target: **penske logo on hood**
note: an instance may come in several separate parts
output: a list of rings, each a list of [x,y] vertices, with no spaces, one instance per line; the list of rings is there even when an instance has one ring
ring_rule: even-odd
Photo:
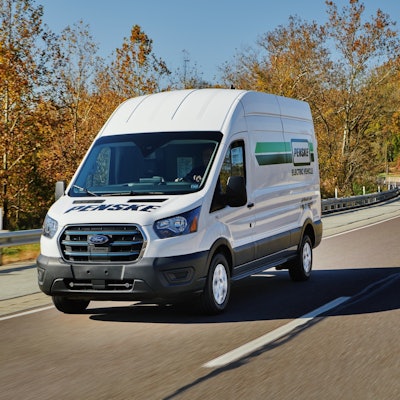
[[[115,203],[117,204],[111,203],[113,204],[89,204],[77,205],[68,209],[63,213],[66,214],[72,212],[82,212],[103,211],[136,211],[151,212],[160,208],[160,205],[146,204],[137,204]]]

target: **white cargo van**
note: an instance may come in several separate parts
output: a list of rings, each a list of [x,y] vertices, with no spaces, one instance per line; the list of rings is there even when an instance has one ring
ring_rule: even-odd
[[[57,199],[45,218],[41,240],[41,253],[37,261],[39,286],[44,293],[52,296],[56,308],[67,313],[83,312],[91,300],[143,300],[175,302],[187,295],[195,295],[206,313],[222,312],[227,307],[232,282],[272,267],[288,270],[293,281],[309,279],[312,266],[312,249],[320,243],[322,235],[321,208],[317,147],[309,105],[304,102],[268,94],[241,90],[203,89],[166,92],[130,99],[120,105],[100,131],[67,188],[59,183],[56,192]]]

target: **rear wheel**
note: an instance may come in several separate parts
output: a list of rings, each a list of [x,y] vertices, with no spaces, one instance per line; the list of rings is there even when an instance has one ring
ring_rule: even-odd
[[[202,311],[207,314],[217,314],[223,312],[227,307],[230,295],[230,272],[228,263],[224,255],[218,252],[212,259],[210,265],[205,288],[200,300],[201,302]]]
[[[289,275],[293,281],[304,281],[308,280],[311,274],[313,258],[312,243],[311,239],[307,233],[303,237],[301,244],[298,251],[298,255],[296,259],[289,267]]]
[[[83,313],[86,309],[90,302],[91,301],[85,300],[71,299],[61,296],[53,296],[52,299],[55,306],[58,310],[64,313],[71,314],[76,314]]]

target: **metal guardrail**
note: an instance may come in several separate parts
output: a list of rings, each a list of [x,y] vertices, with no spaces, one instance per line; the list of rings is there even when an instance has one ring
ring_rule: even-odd
[[[41,235],[42,229],[34,229],[32,230],[10,231],[0,231],[0,249],[7,247],[37,243],[38,243]]]
[[[322,200],[322,213],[327,214],[371,205],[394,198],[400,195],[400,189],[396,188],[388,191],[359,196],[355,196],[346,198],[335,198]],[[13,246],[30,244],[39,242],[42,229],[34,229],[32,230],[10,231],[0,231],[0,249]]]
[[[390,190],[383,192],[379,192],[365,195],[355,196],[344,198],[334,198],[322,200],[322,213],[327,214],[356,208],[363,207],[371,205],[392,199],[400,195],[400,188]]]

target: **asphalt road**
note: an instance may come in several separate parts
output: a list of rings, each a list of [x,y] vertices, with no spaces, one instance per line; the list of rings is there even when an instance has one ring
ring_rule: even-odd
[[[19,265],[0,268],[0,399],[287,399],[400,399],[400,256],[398,243],[400,231],[400,202],[396,201],[377,207],[324,217],[324,239],[314,254],[314,270],[310,282],[293,284],[285,271],[270,270],[240,282],[233,287],[230,307],[224,315],[209,317],[193,314],[191,306],[163,307],[134,303],[93,302],[85,315],[65,315],[52,308],[47,297],[37,292],[33,266]],[[13,281],[20,291],[12,290]],[[332,300],[337,306],[329,309]]]

